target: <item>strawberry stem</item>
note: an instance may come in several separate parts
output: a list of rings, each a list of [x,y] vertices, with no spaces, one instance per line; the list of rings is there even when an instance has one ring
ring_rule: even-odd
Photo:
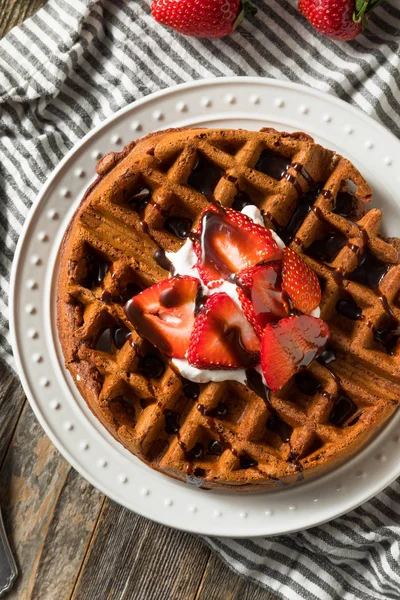
[[[242,0],[241,3],[241,9],[233,25],[233,29],[235,29],[241,24],[245,17],[249,15],[253,15],[257,13],[257,9],[252,3],[250,0]]]
[[[353,21],[356,23],[362,23],[363,30],[366,27],[368,19],[369,14],[381,3],[381,0],[356,0],[355,5],[355,10],[353,14]]]

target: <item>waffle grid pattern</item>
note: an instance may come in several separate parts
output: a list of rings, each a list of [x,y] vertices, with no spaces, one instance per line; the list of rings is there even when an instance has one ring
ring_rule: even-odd
[[[149,465],[169,475],[206,486],[246,490],[296,481],[302,476],[318,472],[340,460],[365,441],[395,409],[400,395],[398,350],[389,356],[374,338],[374,331],[387,327],[387,320],[399,322],[400,267],[389,268],[376,290],[349,279],[367,250],[388,265],[397,265],[397,240],[385,241],[379,234],[381,214],[376,208],[364,214],[364,204],[372,197],[370,188],[350,162],[318,146],[305,134],[280,134],[272,130],[253,132],[222,130],[164,131],[146,138],[120,155],[107,155],[97,167],[101,178],[81,203],[64,240],[58,298],[59,331],[66,362],[91,409],[118,440]],[[290,243],[317,272],[324,288],[320,316],[329,323],[337,358],[329,365],[314,361],[308,371],[319,382],[318,391],[311,396],[300,392],[294,380],[266,401],[249,388],[234,382],[202,384],[198,398],[185,398],[183,380],[167,363],[161,376],[149,377],[141,369],[142,359],[155,351],[140,338],[127,318],[120,298],[130,284],[143,288],[165,278],[167,274],[154,257],[159,249],[176,251],[182,242],[164,227],[170,216],[189,218],[195,226],[202,209],[210,203],[211,196],[224,206],[232,206],[239,193],[244,193],[262,210],[267,224],[282,232],[310,189],[320,191]],[[289,166],[280,181],[255,169],[263,152],[273,152],[285,157]],[[328,235],[345,241],[329,264],[311,254],[312,244]],[[350,398],[355,408],[340,427],[330,421],[332,406],[342,394]],[[354,185],[357,189],[351,219],[335,213],[335,198]],[[338,314],[337,302],[350,296],[362,311],[355,321]],[[141,211],[134,210],[139,192],[149,189],[152,198]],[[273,418],[288,424],[288,436],[268,425]],[[105,332],[109,332],[109,346],[99,350],[98,339]],[[197,173],[198,190],[189,185],[200,163],[205,175]],[[221,456],[210,452],[214,441],[220,442]],[[100,266],[91,274],[90,255]]]

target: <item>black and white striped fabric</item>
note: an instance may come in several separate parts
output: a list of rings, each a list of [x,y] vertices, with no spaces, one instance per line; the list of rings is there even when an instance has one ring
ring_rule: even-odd
[[[27,213],[50,172],[70,148],[94,126],[122,107],[147,94],[174,84],[199,78],[232,75],[259,75],[299,82],[333,94],[359,107],[400,137],[400,3],[396,0],[385,1],[376,11],[366,32],[351,43],[337,43],[318,36],[298,13],[295,0],[253,0],[259,12],[228,38],[210,41],[183,37],[156,24],[150,15],[148,2],[141,0],[51,0],[34,17],[9,33],[0,43],[0,345],[5,362],[13,365],[8,333],[8,307],[9,275],[16,243]],[[361,508],[329,524],[289,536],[243,540],[207,539],[207,543],[236,571],[260,583],[280,597],[289,600],[362,599],[400,599],[400,486],[398,482]]]

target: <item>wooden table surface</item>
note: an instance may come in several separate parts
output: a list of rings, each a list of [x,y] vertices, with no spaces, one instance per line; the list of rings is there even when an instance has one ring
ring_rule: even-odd
[[[198,537],[156,524],[127,510],[110,500],[84,480],[61,456],[44,433],[30,408],[18,379],[0,365],[0,501],[9,538],[19,569],[19,576],[8,598],[22,600],[30,599],[45,600],[109,600],[274,600],[275,597],[256,585],[238,576],[210,551]],[[10,29],[30,16],[44,4],[45,0],[0,0],[0,39]]]

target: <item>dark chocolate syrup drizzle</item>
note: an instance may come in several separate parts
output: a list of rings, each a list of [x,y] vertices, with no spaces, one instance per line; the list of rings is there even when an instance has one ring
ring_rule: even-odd
[[[346,218],[348,218],[352,215],[354,208],[354,195],[348,192],[338,192],[335,199],[330,190],[323,190],[322,194],[325,199],[330,200],[334,200],[334,203],[331,209],[333,213],[337,214]]]
[[[158,379],[165,373],[166,366],[161,354],[154,347],[154,352],[150,352],[139,358],[139,372],[143,375],[148,378],[154,378]]]
[[[204,445],[198,442],[186,453],[186,456],[189,461],[192,462],[195,460],[200,460],[203,458],[204,454]]]
[[[254,369],[246,369],[246,381],[249,388],[265,401],[271,414],[267,422],[266,427],[275,433],[279,435],[283,443],[288,443],[290,448],[289,458],[288,459],[294,466],[296,471],[301,471],[303,467],[297,458],[299,457],[292,452],[290,437],[293,429],[289,424],[282,420],[275,408],[272,405],[270,401],[270,391],[268,387],[264,385],[261,374]]]
[[[225,174],[223,178],[232,183],[237,184],[237,178],[231,175],[227,174]]]
[[[354,207],[354,196],[348,192],[339,192],[336,197],[334,206],[331,211],[348,219],[352,214]]]
[[[261,374],[254,369],[246,369],[246,382],[248,387],[256,394],[263,399],[268,406],[271,407],[270,398],[270,391],[268,387],[264,385]],[[273,406],[272,408],[274,413]]]
[[[198,286],[198,287],[195,300],[195,308],[194,312],[195,316],[197,316],[203,308],[205,306],[208,296],[204,295],[202,286]]]
[[[268,149],[264,149],[261,153],[259,158],[254,168],[254,169],[267,175],[277,180],[282,179],[291,163],[290,159],[278,153],[272,151]]]
[[[182,379],[182,386],[183,392],[186,398],[192,399],[195,400],[199,397],[200,391],[200,387],[198,383],[190,381],[190,380],[183,378]]]
[[[375,290],[375,291],[378,296],[383,308],[386,313],[392,320],[397,322],[395,314],[393,310],[390,306],[386,297],[381,291],[379,287]]]
[[[208,409],[202,404],[197,404],[197,409],[203,416],[207,417],[207,423],[210,430],[217,436],[217,440],[211,442],[209,446],[209,453],[212,454],[221,455],[225,449],[229,450],[235,458],[239,458],[240,468],[258,467],[258,462],[247,454],[240,455],[228,440],[224,438],[215,421],[219,419],[224,419],[228,414],[228,407],[224,402],[220,402],[217,406],[212,409]],[[265,473],[259,469],[257,469],[264,477]]]
[[[268,219],[271,224],[273,229],[280,235],[283,230],[278,222],[274,217],[269,211],[265,211],[264,216]]]
[[[327,367],[329,364],[336,360],[336,353],[333,347],[328,344],[317,358],[317,361]]]
[[[247,469],[252,467],[256,467],[258,466],[258,462],[257,460],[246,453],[245,453],[239,456],[240,469]]]
[[[315,184],[309,191],[299,196],[296,208],[286,226],[282,227],[275,227],[278,233],[287,246],[291,242],[304,220],[311,210],[315,201],[320,193],[321,188],[321,184]]]
[[[321,385],[320,381],[313,376],[309,371],[303,370],[295,375],[295,382],[298,389],[302,394],[309,396],[313,396],[321,389]]]
[[[204,478],[206,474],[206,471],[199,467],[194,469],[194,461],[203,459],[204,449],[203,444],[197,443],[189,450],[187,449],[187,445],[181,438],[179,430],[180,428],[180,415],[178,412],[168,409],[164,409],[163,411],[165,423],[164,428],[165,432],[169,435],[176,435],[179,446],[184,452],[186,463],[186,482],[196,486],[197,487],[202,487],[204,483]],[[161,407],[161,402],[156,404]]]
[[[357,405],[341,390],[337,399],[336,399],[329,416],[329,422],[335,425],[335,426],[342,427],[350,417],[354,415],[357,410]]]
[[[309,187],[313,186],[315,183],[314,179],[311,176],[302,164],[298,162],[294,162],[291,166],[295,171],[300,173],[305,180]]]
[[[216,407],[212,409],[208,409],[202,404],[197,404],[197,409],[203,416],[207,416],[215,418],[222,419],[226,417],[228,413],[228,406],[223,402],[219,402]]]
[[[392,355],[395,353],[400,335],[400,328],[398,327],[395,329],[382,329],[374,328],[374,337],[376,341],[380,343],[387,354]]]
[[[334,404],[333,405],[327,420],[332,424],[338,427],[349,426],[354,425],[358,419],[349,420],[358,410],[357,406],[342,389],[342,383],[338,375],[331,369],[329,365],[336,360],[336,355],[335,351],[331,346],[327,346],[324,353],[321,354],[317,360],[328,369],[336,384],[337,388],[336,394],[331,394],[326,391],[321,395]]]
[[[239,190],[237,194],[235,196],[232,205],[232,209],[233,209],[240,212],[241,211],[247,206],[254,204],[250,197],[246,192]]]
[[[168,212],[162,208],[159,204],[152,199],[151,191],[147,188],[143,187],[128,198],[128,203],[133,205],[136,211],[142,214],[140,218],[140,225],[143,232],[146,235],[150,238],[157,248],[153,255],[153,258],[160,267],[168,271],[172,268],[172,264],[167,258],[164,250],[154,237],[151,232],[149,227],[143,216],[143,212],[147,205],[150,204],[161,213],[162,216],[168,220],[174,219],[174,217],[169,217]],[[174,220],[175,230],[177,227],[182,234],[183,231],[183,224],[179,227]],[[171,232],[180,237],[173,231]]]
[[[101,300],[107,304],[114,303],[122,305],[142,291],[142,288],[136,284],[131,282],[124,286],[118,295],[112,295],[108,290],[103,290],[101,297]]]
[[[147,187],[143,187],[130,196],[127,201],[134,209],[137,213],[142,213],[149,204],[158,211],[162,216],[167,217],[169,213],[159,205],[153,198],[151,190]]]
[[[235,357],[235,362],[241,365],[245,368],[253,365],[257,362],[258,358],[257,352],[250,352],[243,346],[240,327],[224,324],[219,321],[213,325],[213,326],[215,332],[219,326],[221,328],[219,338],[222,343],[229,348],[228,349],[229,353]]]
[[[215,187],[223,175],[224,173],[223,169],[211,162],[203,155],[199,154],[198,159],[191,173],[188,178],[187,183],[205,196],[209,201],[213,202],[214,200],[213,196]]]
[[[159,247],[153,254],[153,258],[158,265],[162,268],[168,271],[170,271],[172,267],[172,263],[171,262],[167,257],[163,248]]]
[[[219,440],[213,440],[209,442],[208,449],[208,453],[212,455],[219,456],[221,456],[224,450],[224,447]]]
[[[189,451],[187,451],[187,446],[181,439],[179,430],[180,428],[180,414],[174,410],[164,409],[165,431],[168,435],[176,435],[180,447],[183,451],[187,462],[186,469],[187,474],[186,481],[199,487],[201,487],[203,483],[202,477],[206,473],[201,469],[193,469],[193,462],[196,458],[199,459],[203,457],[203,449],[202,444],[197,444]]]
[[[400,327],[394,312],[389,305],[387,298],[381,291],[379,287],[375,291],[377,294],[384,310],[388,316],[390,325],[387,329],[381,328],[382,329],[374,328],[374,334],[375,338],[383,347],[386,353],[393,355],[397,347],[397,342],[400,336]]]
[[[315,187],[321,188],[320,186],[316,185],[314,180],[301,163],[296,162],[290,165],[292,169],[301,174],[303,178],[306,182],[308,186],[309,190],[310,191],[306,193],[312,192]],[[289,173],[286,173],[285,178],[288,182],[292,184],[295,188],[299,197],[303,196],[303,190],[300,184],[294,176]]]
[[[144,187],[140,189],[135,191],[127,200],[128,203],[132,205],[136,211],[141,212],[146,208],[151,199],[151,192],[148,188]]]
[[[81,284],[89,289],[91,289],[99,285],[102,283],[111,266],[111,262],[107,260],[104,256],[95,250],[91,249],[89,254],[85,256],[86,264],[86,274],[84,279]]]
[[[330,230],[323,239],[316,240],[305,250],[306,254],[318,260],[329,263],[333,262],[340,250],[347,244],[347,237],[337,230]]]
[[[180,426],[180,416],[178,412],[170,410],[164,410],[165,426],[165,430],[168,435],[172,435],[178,433]]]
[[[174,216],[169,216],[166,220],[164,224],[166,230],[173,234],[180,239],[186,239],[191,231],[193,223],[193,221],[187,218]]]
[[[316,241],[306,250],[307,254],[325,262],[332,262],[342,247],[347,246],[358,258],[363,247],[365,249],[356,268],[350,274],[330,268],[328,264],[324,266],[331,270],[337,284],[341,287],[345,278],[354,281],[372,289],[378,296],[384,310],[390,319],[390,327],[383,329],[379,329],[370,321],[365,319],[360,308],[349,296],[340,300],[337,304],[337,310],[345,317],[354,320],[364,320],[373,331],[375,340],[381,344],[387,354],[391,354],[395,352],[400,332],[399,325],[385,295],[381,291],[379,287],[381,281],[392,265],[381,260],[374,255],[370,249],[368,232],[358,223],[351,221],[360,230],[363,240],[363,245],[359,246],[348,241],[341,234],[337,233],[322,240]],[[332,211],[347,218],[351,216],[354,206],[354,196],[348,192],[338,192]],[[322,196],[327,199],[333,199],[334,197],[330,190],[322,190]],[[322,211],[315,205],[312,209],[318,218],[323,218]],[[283,238],[284,234],[280,233]]]
[[[385,328],[378,328],[362,314],[362,308],[358,306],[349,294],[337,302],[336,307],[337,311],[341,313],[346,319],[364,321],[367,326],[372,330],[375,339],[383,348],[386,353],[390,355],[394,354],[400,334],[400,329],[396,318],[385,297],[378,288],[376,292],[380,299],[385,311],[389,318],[389,325]]]
[[[160,245],[151,233],[149,229],[148,225],[145,220],[141,220],[140,223],[142,230],[153,242],[157,246],[157,250],[153,253],[153,258],[157,264],[165,270],[170,271],[172,267],[172,263],[167,257],[164,249]]]
[[[109,353],[112,352],[113,345],[116,349],[121,349],[125,343],[131,336],[131,331],[124,326],[119,326],[115,325],[106,329],[102,331],[96,342],[95,347],[96,350]]]
[[[121,349],[125,343],[131,336],[131,331],[129,331],[126,327],[122,326],[120,326],[113,330],[113,335],[112,333],[113,341],[117,349]]]
[[[286,180],[294,186],[297,192],[298,196],[300,196],[301,195],[303,191],[301,186],[297,180],[292,174],[288,173],[286,173],[284,177],[285,177]]]
[[[377,288],[382,279],[386,274],[391,266],[391,265],[380,260],[367,248],[364,253],[356,269],[348,275],[349,279],[372,289]]]
[[[350,296],[338,300],[336,307],[337,311],[341,313],[345,317],[351,320],[358,320],[362,315],[362,310]]]
[[[180,425],[180,415],[176,411],[168,410],[164,410],[165,424],[165,430],[168,435],[176,435],[180,446],[184,453],[186,462],[186,482],[199,487],[203,487],[206,471],[199,467],[195,467],[194,463],[203,459],[206,454],[220,456],[228,445],[222,438],[217,429],[213,420],[212,415],[222,419],[227,413],[227,406],[221,402],[213,411],[208,412],[203,404],[197,404],[197,409],[208,418],[210,429],[216,433],[218,438],[210,440],[206,449],[203,443],[197,441],[192,448],[188,450],[186,445],[181,439],[179,431]],[[188,398],[195,400],[199,397],[200,392],[200,388],[199,384],[182,378],[182,388],[184,395]]]
[[[268,418],[266,426],[267,428],[277,434],[281,439],[283,443],[289,443],[293,430],[293,428],[279,417],[277,414],[273,414]]]

